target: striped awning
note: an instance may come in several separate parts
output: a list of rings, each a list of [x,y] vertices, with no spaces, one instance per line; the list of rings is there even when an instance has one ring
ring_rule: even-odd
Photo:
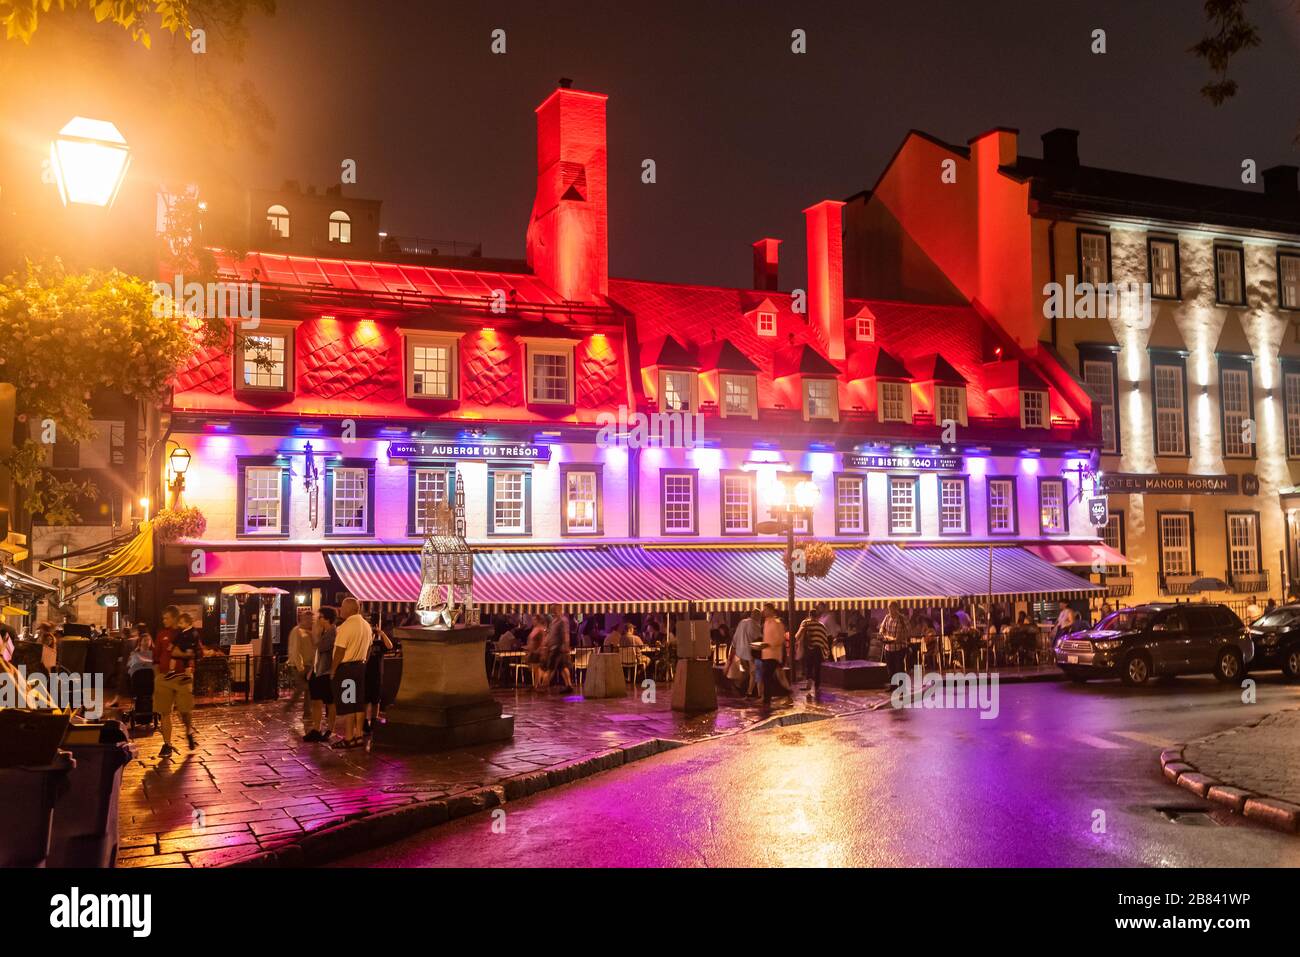
[[[951,597],[976,600],[989,595],[1002,600],[1031,600],[1077,598],[1104,593],[1105,589],[1063,568],[1059,568],[1019,547],[994,546],[990,547],[971,546],[951,547],[905,546],[892,544],[876,547],[893,551],[889,561],[898,563],[912,579]],[[992,559],[992,574],[990,583],[990,555]]]

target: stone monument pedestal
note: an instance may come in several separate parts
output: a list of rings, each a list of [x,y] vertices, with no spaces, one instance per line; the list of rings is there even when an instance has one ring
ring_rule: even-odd
[[[595,653],[590,656],[583,685],[583,698],[600,698],[623,697],[627,694],[626,678],[622,667],[620,653]]]
[[[441,629],[419,626],[396,628],[396,634],[402,641],[403,677],[394,702],[385,712],[386,723],[375,725],[374,740],[378,746],[424,750],[443,750],[513,738],[514,717],[502,714],[502,708],[489,691],[485,662],[485,645],[493,630],[484,624]]]
[[[677,660],[672,693],[672,710],[688,713],[697,713],[717,710],[717,692],[712,659],[694,658]]]

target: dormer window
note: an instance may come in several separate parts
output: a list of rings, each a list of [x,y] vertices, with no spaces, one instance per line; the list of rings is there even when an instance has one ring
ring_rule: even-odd
[[[757,333],[761,336],[775,337],[777,333],[776,313],[768,311],[759,311],[757,314]]]
[[[242,335],[238,340],[235,385],[238,390],[251,390],[271,392],[292,392],[293,384],[294,328],[291,324],[275,324],[264,320],[255,334]]]
[[[454,334],[434,335],[417,331],[403,331],[405,342],[406,372],[406,393],[408,398],[452,400],[458,398],[459,378],[458,336]]]
[[[1036,390],[1021,390],[1020,395],[1020,423],[1022,428],[1048,428],[1049,423],[1048,406],[1048,392]]]
[[[557,404],[572,405],[574,400],[573,365],[573,348],[571,343],[552,340],[524,340],[526,351],[526,369],[527,373],[526,394],[531,404]]]
[[[695,376],[693,372],[682,370],[662,370],[660,374],[660,410],[670,412],[691,412],[694,407],[694,390]]]
[[[855,337],[858,342],[875,342],[875,317],[868,315],[860,315],[854,319],[855,331]]]
[[[725,374],[720,375],[721,396],[720,409],[723,417],[738,417],[755,418],[757,413],[756,394],[757,390],[756,377],[752,375],[734,374]]]
[[[274,238],[288,239],[290,235],[290,217],[289,212],[285,206],[278,204],[274,204],[267,208],[266,214],[270,235]]]
[[[836,380],[830,379],[822,379],[806,378],[803,382],[803,397],[804,419],[809,420],[838,420],[838,393]]]
[[[885,381],[878,383],[877,389],[878,409],[878,421],[883,422],[911,422],[911,417],[909,388],[906,383]]]
[[[954,385],[937,385],[935,391],[935,423],[942,426],[947,420],[962,425],[967,425],[967,412],[966,391],[965,387]]]
[[[334,210],[329,217],[329,242],[334,243],[347,244],[351,243],[351,223],[349,215],[343,210]]]

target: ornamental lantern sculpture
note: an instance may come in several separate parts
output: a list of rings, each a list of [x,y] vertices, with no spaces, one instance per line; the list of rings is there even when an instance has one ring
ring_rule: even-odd
[[[472,599],[473,554],[465,539],[464,489],[462,476],[457,475],[454,488],[454,507],[446,500],[425,511],[426,536],[421,555],[421,589],[416,608],[423,625],[450,629],[461,614],[465,624],[477,624],[479,616]],[[457,604],[457,591],[461,592],[461,603]]]

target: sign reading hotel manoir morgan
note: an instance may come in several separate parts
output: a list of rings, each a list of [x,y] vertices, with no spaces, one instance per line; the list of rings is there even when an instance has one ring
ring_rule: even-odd
[[[1237,495],[1242,485],[1238,474],[1211,475],[1169,474],[1105,473],[1098,481],[1099,490],[1107,493],[1150,494],[1218,494]]]
[[[424,458],[447,459],[480,459],[530,461],[550,461],[550,446],[530,443],[467,442],[450,441],[446,442],[412,443],[408,442],[390,442],[388,448],[388,456],[392,459]]]
[[[959,456],[868,454],[846,453],[842,456],[844,468],[864,469],[961,471],[964,460]]]

